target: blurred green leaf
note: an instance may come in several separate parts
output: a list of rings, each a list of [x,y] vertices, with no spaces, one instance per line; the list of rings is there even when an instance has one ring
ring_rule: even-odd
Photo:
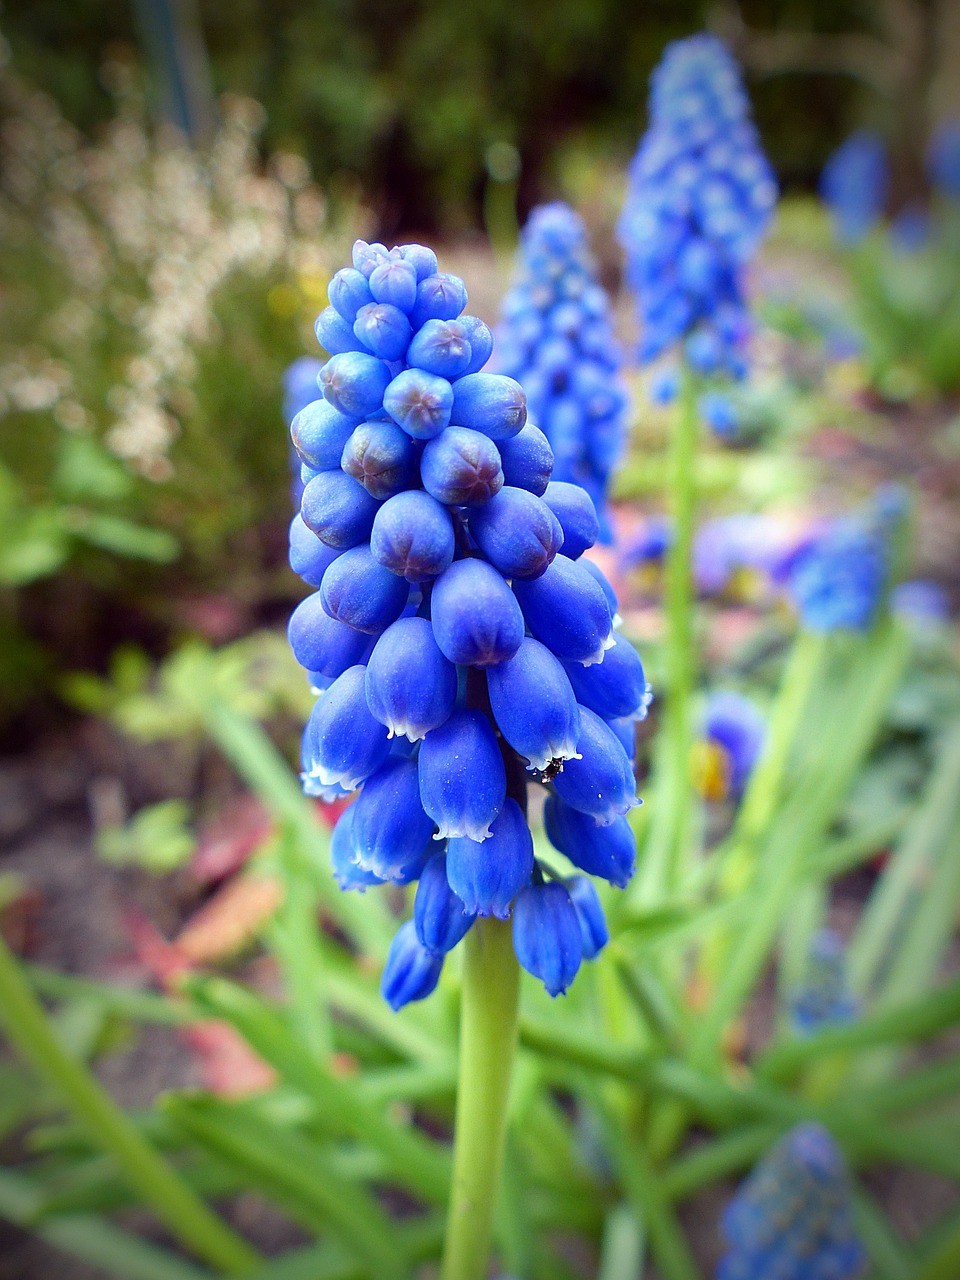
[[[121,828],[105,827],[98,832],[96,842],[97,853],[105,861],[115,866],[137,865],[154,874],[165,874],[184,864],[192,854],[197,842],[190,828],[190,808],[183,800],[167,800],[141,809],[130,822]]]

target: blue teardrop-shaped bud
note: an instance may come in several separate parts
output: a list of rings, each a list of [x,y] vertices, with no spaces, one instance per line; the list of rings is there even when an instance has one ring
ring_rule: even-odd
[[[581,870],[604,879],[620,888],[624,888],[633,875],[636,865],[636,843],[633,831],[625,817],[617,817],[608,825],[598,826],[594,818],[571,807],[556,796],[548,796],[544,810],[544,822],[548,838],[553,845]]]
[[[546,569],[561,548],[564,538],[560,523],[543,500],[523,489],[505,486],[483,505],[472,510],[469,519],[470,531],[484,555],[505,577],[527,579],[539,577]]]
[[[374,269],[369,278],[369,286],[375,302],[388,304],[408,314],[416,301],[417,273],[414,264],[398,258],[391,258],[388,262],[382,263]]]
[[[383,405],[386,412],[413,439],[428,440],[440,434],[449,423],[453,400],[453,388],[446,379],[416,368],[404,370],[392,380],[384,394]]]
[[[364,689],[365,667],[359,664],[346,670],[316,702],[310,717],[304,743],[309,739],[309,758],[304,760],[304,775],[311,779],[317,778],[322,786],[338,785],[348,791],[354,790],[381,766],[389,752],[389,741],[386,729],[368,710]]]
[[[406,357],[407,363],[429,373],[448,379],[455,379],[466,372],[471,361],[472,351],[466,330],[458,320],[440,320],[432,319],[425,322],[411,340]]]
[[[431,596],[431,617],[434,634],[441,652],[453,663],[481,667],[490,667],[514,655],[520,647],[524,634],[523,616],[516,599],[501,574],[486,562],[476,558],[456,561],[436,579]]]
[[[499,441],[498,445],[505,484],[527,490],[539,496],[543,495],[549,483],[554,466],[554,453],[545,434],[529,420],[520,432],[511,438]]]
[[[637,717],[627,717],[618,719],[606,719],[605,722],[620,742],[632,766],[635,766],[636,754],[636,734]]]
[[[305,598],[292,613],[288,625],[288,639],[295,657],[300,665],[327,678],[334,679],[350,667],[365,660],[372,645],[370,638],[330,617],[324,609],[320,591]]]
[[[416,300],[410,314],[410,319],[414,329],[418,329],[431,319],[448,320],[457,318],[466,306],[467,293],[464,283],[459,277],[451,274],[438,272],[421,280],[418,284]]]
[[[649,702],[649,688],[639,654],[622,634],[614,633],[614,645],[606,651],[601,664],[585,667],[578,663],[565,664],[565,669],[578,701],[605,720],[644,716]]]
[[[339,468],[344,445],[357,424],[357,419],[340,413],[324,399],[318,398],[307,405],[296,414],[291,425],[291,438],[295,449],[303,462],[316,471],[331,471]]]
[[[542,499],[556,517],[563,531],[562,554],[573,560],[578,559],[584,551],[593,546],[599,537],[599,522],[596,509],[590,496],[582,486],[559,481],[549,483]]]
[[[468,315],[460,315],[459,322],[465,331],[471,348],[471,358],[469,363],[463,371],[464,374],[479,372],[488,361],[492,353],[494,345],[494,337],[492,332],[486,324],[476,316]]]
[[[364,345],[356,335],[352,324],[346,321],[333,306],[329,306],[320,313],[315,323],[315,334],[320,345],[331,355],[354,351],[364,351]]]
[[[613,646],[612,621],[607,600],[600,586],[587,570],[560,554],[540,577],[531,581],[515,581],[513,588],[531,633],[564,662],[579,662],[586,666],[602,661],[607,650]]]
[[[603,572],[592,560],[581,558],[578,562],[578,566],[590,574],[600,586],[607,601],[611,617],[615,622],[618,617],[618,602],[615,590]]]
[[[600,824],[607,824],[637,805],[636,784],[630,762],[618,738],[604,721],[588,708],[580,706],[581,732],[577,745],[579,758],[568,761],[553,783],[558,795],[575,809],[590,815]]]
[[[523,968],[542,981],[549,994],[554,997],[568,989],[578,972],[582,958],[582,947],[579,920],[567,889],[557,881],[525,887],[516,898],[513,913],[513,944],[518,961]]]
[[[293,517],[289,530],[289,562],[292,570],[313,587],[319,587],[325,570],[341,552],[339,548],[331,548],[319,539],[316,534],[305,525],[301,516],[298,514]]]
[[[387,728],[391,736],[402,735],[415,742],[446,721],[454,709],[457,695],[457,674],[455,666],[440,652],[429,620],[417,617],[398,619],[378,638],[367,665],[365,689],[368,707],[376,719]]]
[[[532,835],[520,806],[511,797],[507,797],[500,812],[491,825],[491,836],[481,843],[464,836],[448,840],[446,873],[450,886],[469,912],[482,916],[494,916],[501,919],[508,918],[514,897],[530,882],[534,864],[534,851]]]
[[[436,987],[442,970],[443,958],[426,950],[417,937],[413,920],[402,924],[391,944],[381,982],[381,995],[395,1012],[410,1002],[423,999],[430,995]]]
[[[346,550],[368,540],[379,504],[354,478],[340,470],[320,472],[306,484],[301,502],[301,514],[304,522],[326,545]]]
[[[426,735],[421,746],[418,762],[421,801],[424,809],[438,825],[437,839],[464,836],[483,842],[490,836],[490,825],[503,807],[506,791],[505,769],[493,729],[487,717],[477,710],[468,709],[454,712],[443,724]]]
[[[553,761],[570,759],[576,756],[580,727],[580,715],[576,697],[561,663],[545,646],[526,636],[514,656],[487,670],[487,685],[493,714],[502,735],[513,749],[528,761],[531,769],[544,770]]]
[[[411,243],[400,246],[400,254],[403,260],[408,262],[414,267],[418,284],[422,280],[437,273],[437,258],[435,252],[428,247],[415,243]]]
[[[354,267],[338,270],[332,278],[328,287],[328,294],[330,302],[340,315],[351,327],[360,308],[374,301],[366,276]]]
[[[417,764],[405,758],[391,754],[379,770],[366,781],[354,806],[356,810],[352,833],[358,864],[385,880],[397,880],[411,864],[419,862],[429,844],[435,825],[424,810],[420,798]]]
[[[475,373],[460,378],[454,386],[454,402],[451,417],[452,424],[478,431],[495,440],[510,438],[518,434],[525,424],[527,412],[525,395],[519,383],[501,374]]]
[[[379,563],[411,582],[426,582],[440,574],[452,563],[455,552],[455,537],[451,516],[446,507],[422,490],[409,490],[388,500],[377,513],[371,534],[371,551]]]
[[[409,599],[409,585],[375,560],[367,543],[344,552],[327,570],[322,581],[320,591],[324,609],[335,619],[361,632],[377,636],[401,615]]]
[[[417,480],[418,458],[415,446],[409,436],[393,423],[381,422],[362,423],[353,431],[344,448],[341,462],[342,470],[361,483],[372,497],[382,501],[410,487]]]
[[[385,303],[373,303],[360,309],[354,322],[353,330],[355,335],[366,349],[381,361],[393,361],[403,358],[413,333],[408,317],[398,308]],[[390,378],[387,374],[388,381],[382,388],[379,401],[369,412],[374,412],[380,405]]]
[[[479,432],[451,425],[426,444],[421,459],[421,477],[425,489],[440,502],[452,506],[475,506],[484,504],[503,487],[503,476],[498,449],[491,439]]]
[[[375,874],[359,867],[355,860],[356,854],[353,843],[352,831],[354,818],[354,806],[350,805],[340,816],[333,829],[330,845],[330,854],[333,875],[342,891],[357,890],[362,893],[367,887],[384,883]]]
[[[433,954],[442,955],[453,949],[465,935],[476,917],[467,913],[464,904],[452,890],[447,879],[445,854],[437,852],[426,864],[419,880],[414,903],[414,920],[418,939],[425,948]]]
[[[391,380],[390,372],[384,361],[372,355],[356,352],[348,352],[332,356],[323,367],[319,376],[320,384],[325,399],[339,412],[357,419],[367,418],[381,408],[384,394]]]
[[[603,909],[594,885],[587,877],[577,876],[565,883],[577,914],[580,930],[583,959],[588,960],[594,959],[609,941],[609,934]]]

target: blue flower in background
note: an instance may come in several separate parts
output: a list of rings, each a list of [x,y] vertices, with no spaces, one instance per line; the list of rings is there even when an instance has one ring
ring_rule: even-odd
[[[749,698],[733,691],[719,691],[709,695],[703,716],[699,774],[701,790],[707,799],[716,801],[740,799],[762,748],[766,731],[765,717],[756,703]]]
[[[719,390],[712,390],[703,394],[699,399],[698,406],[701,417],[719,439],[729,442],[735,440],[741,426],[741,417],[737,406],[729,394]]]
[[[802,1124],[793,1129],[766,1155],[730,1202],[723,1216],[723,1231],[728,1247],[718,1266],[717,1280],[841,1280],[853,1280],[862,1274],[867,1255],[857,1236],[853,1219],[848,1177],[843,1157],[829,1133],[818,1124]]]
[[[516,279],[502,302],[502,321],[497,334],[496,368],[515,378],[525,388],[529,416],[545,434],[554,454],[553,480],[579,483],[589,492],[602,516],[608,479],[624,448],[628,392],[619,372],[624,359],[612,330],[609,299],[598,282],[582,219],[566,204],[556,203],[536,207],[522,232]]]
[[[820,194],[832,213],[836,236],[843,245],[855,245],[863,239],[878,221],[883,211],[888,192],[889,176],[886,148],[878,133],[864,128],[851,134],[829,157],[821,173]]]
[[[813,939],[802,984],[790,995],[789,1012],[791,1024],[798,1034],[807,1035],[825,1026],[852,1022],[858,1015],[858,1004],[849,989],[847,981],[845,948],[842,938],[832,930],[822,929]]]
[[[736,587],[743,587],[746,574],[762,580],[772,574],[780,553],[780,536],[774,520],[759,513],[736,513],[707,521],[698,528],[694,538],[693,559],[694,578],[699,591],[707,596],[719,595]]]
[[[393,248],[357,241],[351,266],[335,274],[316,334],[331,356],[318,372],[322,398],[313,398],[292,420],[291,435],[306,478],[299,512],[291,526],[291,564],[316,590],[293,611],[288,630],[291,647],[320,694],[302,737],[303,781],[307,793],[331,798],[358,791],[334,829],[334,874],[343,889],[419,881],[413,918],[396,935],[384,974],[382,992],[393,1009],[428,995],[437,984],[444,959],[481,916],[512,917],[517,959],[555,995],[567,990],[583,959],[592,959],[607,939],[602,909],[580,876],[567,883],[536,857],[525,811],[528,782],[548,788],[557,813],[547,838],[580,869],[623,886],[635,867],[634,836],[624,815],[637,802],[628,729],[645,714],[650,694],[638,656],[612,631],[617,599],[600,570],[579,558],[598,538],[599,520],[589,493],[572,483],[551,480],[553,456],[544,434],[528,422],[524,389],[510,376],[484,371],[494,338],[481,321],[464,313],[467,292],[460,278],[440,272],[434,252],[418,244]]]
[[[750,329],[743,275],[769,223],[777,197],[777,182],[760,146],[738,66],[725,44],[710,35],[698,35],[669,45],[651,80],[648,127],[630,167],[626,201],[618,225],[618,235],[626,255],[626,280],[637,296],[642,331],[639,358],[647,362],[678,341],[686,340],[686,357],[699,372],[744,372],[740,348]]]
[[[916,253],[925,248],[931,239],[931,221],[929,213],[923,206],[913,203],[904,207],[892,220],[890,226],[890,242],[895,249],[902,253]]]
[[[890,595],[890,608],[893,613],[914,622],[926,624],[948,622],[950,617],[950,608],[948,595],[942,585],[935,581],[927,579],[914,579],[900,583],[893,588]]]
[[[886,581],[888,556],[882,521],[861,516],[851,516],[832,521],[800,547],[792,556],[786,576],[787,593],[798,613],[803,626],[814,631],[850,630],[863,631],[870,627],[878,609]]]
[[[960,200],[960,119],[951,119],[942,123],[934,134],[928,150],[927,165],[931,182],[943,195],[952,200]]]
[[[317,379],[324,362],[318,358],[304,356],[292,361],[283,374],[283,414],[288,430],[295,416],[309,404],[322,398]],[[303,490],[302,462],[291,442],[290,448],[291,492],[295,509],[299,508]]]

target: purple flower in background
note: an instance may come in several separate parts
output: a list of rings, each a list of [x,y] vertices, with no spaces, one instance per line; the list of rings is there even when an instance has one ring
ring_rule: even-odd
[[[698,529],[694,539],[693,556],[694,579],[700,592],[709,596],[719,595],[731,589],[736,579],[746,571],[766,577],[772,573],[782,552],[782,537],[776,523],[769,517],[754,513],[737,513],[707,521]]]
[[[892,612],[899,616],[918,623],[943,623],[949,621],[950,615],[949,597],[941,584],[929,579],[914,579],[900,583],[892,589],[890,596],[890,607]]]
[[[715,801],[740,799],[763,746],[766,732],[765,717],[757,704],[748,697],[732,691],[717,691],[709,696],[704,712],[701,733],[699,770],[701,790],[707,799]]]
[[[817,933],[812,942],[802,983],[791,995],[789,1001],[789,1013],[791,1025],[798,1034],[807,1035],[826,1026],[847,1023],[855,1019],[858,1013],[858,1004],[849,989],[847,981],[845,948],[842,938],[832,930],[824,929]]]
[[[882,215],[889,186],[889,174],[886,150],[880,135],[871,130],[863,129],[852,133],[831,155],[824,166],[820,181],[820,194],[832,214],[837,239],[844,245],[855,245],[865,237]]]

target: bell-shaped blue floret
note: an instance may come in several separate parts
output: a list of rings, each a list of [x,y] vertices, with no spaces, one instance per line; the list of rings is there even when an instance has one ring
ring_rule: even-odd
[[[420,799],[417,765],[413,761],[391,754],[379,770],[367,780],[354,806],[353,842],[359,865],[386,880],[400,879],[410,864],[420,861],[433,833],[433,822],[425,812]]]
[[[594,545],[599,536],[599,521],[595,505],[586,490],[579,485],[560,481],[550,481],[543,495],[543,500],[557,519],[563,532],[562,554],[575,561],[588,549]]]
[[[614,645],[607,650],[601,663],[586,668],[578,663],[565,664],[565,669],[578,701],[605,720],[643,716],[649,701],[649,689],[639,654],[622,634],[614,633]]]
[[[591,881],[585,877],[577,876],[565,883],[577,914],[580,930],[583,959],[592,961],[609,940],[609,934],[602,906],[595,888]]]
[[[600,586],[607,601],[611,616],[616,625],[618,613],[618,604],[616,592],[604,573],[592,560],[581,558],[578,562],[579,567],[589,573]]]
[[[395,1012],[410,1002],[426,998],[436,987],[443,966],[443,957],[430,952],[419,942],[412,919],[401,926],[394,938],[389,951],[381,982],[381,995]]]
[[[394,573],[412,582],[425,582],[439,575],[452,564],[455,551],[455,536],[450,514],[444,505],[423,490],[416,489],[395,495],[380,508],[374,520],[370,540],[371,552],[376,560]]]
[[[392,381],[384,394],[383,406],[388,415],[412,438],[424,440],[435,437],[448,426],[453,402],[453,388],[447,380],[417,368],[402,370]]]
[[[515,380],[500,374],[474,373],[460,378],[454,386],[454,401],[451,418],[453,425],[470,428],[486,435],[495,440],[507,439],[518,434],[526,423],[526,399],[522,388]]]
[[[315,471],[335,471],[339,468],[344,445],[357,424],[357,419],[339,412],[325,400],[317,399],[308,404],[296,414],[291,424],[291,437],[295,450],[303,462]]]
[[[304,773],[307,778],[315,778],[325,787],[337,785],[348,791],[354,790],[382,764],[389,752],[389,740],[385,727],[369,712],[364,691],[365,667],[358,664],[345,671],[315,703],[304,736]]]
[[[545,828],[549,841],[576,866],[591,875],[595,875],[621,888],[625,887],[635,871],[636,859],[636,843],[634,833],[625,817],[617,817],[606,826],[598,826],[594,818],[571,807],[556,796],[548,796],[544,811]]]
[[[513,588],[530,631],[563,662],[579,662],[586,666],[602,661],[605,653],[613,644],[611,613],[603,590],[587,570],[564,556],[557,556],[541,577],[531,581],[515,581]]]
[[[424,487],[431,495],[444,504],[478,506],[488,501],[503,487],[503,476],[498,449],[488,437],[479,432],[451,425],[426,445],[421,458],[421,476]]]
[[[369,277],[369,287],[374,300],[379,303],[388,304],[404,312],[409,312],[416,301],[417,273],[413,263],[392,257],[390,260],[377,266]]]
[[[449,885],[446,870],[446,856],[437,852],[425,865],[419,881],[414,902],[414,919],[418,939],[427,950],[441,956],[453,949],[463,938],[475,919]]]
[[[454,562],[434,583],[431,599],[432,626],[439,648],[450,661],[458,664],[485,667],[493,666],[517,653],[524,635],[524,621],[518,602],[501,574],[484,560],[471,558]]]
[[[341,460],[342,470],[359,482],[373,498],[382,501],[407,489],[416,482],[418,463],[417,451],[410,437],[392,422],[369,422],[358,425],[345,444]]]
[[[304,523],[301,516],[298,514],[293,517],[289,530],[289,562],[292,570],[313,587],[319,587],[325,569],[341,554],[340,549],[327,546]]]
[[[358,631],[377,636],[400,616],[409,600],[409,585],[375,560],[367,543],[344,552],[326,571],[320,589],[323,606],[330,616]]]
[[[481,843],[466,837],[453,838],[447,843],[446,874],[451,888],[469,912],[482,916],[494,916],[501,919],[508,918],[514,897],[530,882],[534,864],[534,852],[532,836],[524,814],[515,800],[508,797],[492,824],[490,837]]]
[[[517,435],[500,441],[498,445],[505,484],[527,490],[541,497],[548,486],[554,466],[554,453],[545,434],[529,420]]]
[[[306,484],[301,501],[301,514],[305,524],[329,546],[346,549],[368,540],[378,504],[354,478],[339,470],[322,471]]]
[[[483,554],[505,577],[529,579],[540,576],[560,550],[564,537],[559,521],[543,500],[523,489],[505,486],[485,504],[472,510],[469,520],[470,531]]]
[[[598,824],[607,825],[639,803],[636,797],[636,784],[630,762],[618,738],[604,721],[588,708],[580,706],[581,731],[578,743],[578,758],[570,760],[554,781],[556,793],[572,807],[593,817]]]
[[[465,836],[477,841],[485,841],[490,835],[490,825],[502,809],[506,792],[505,769],[495,735],[488,718],[479,711],[468,709],[454,712],[441,726],[429,732],[423,740],[418,761],[421,800],[424,809],[438,826],[437,838]]]
[[[353,325],[354,334],[368,351],[382,361],[394,361],[403,357],[412,337],[413,331],[406,315],[398,308],[385,303],[373,303],[360,309]],[[374,412],[378,405],[367,412]],[[379,385],[371,382],[369,386]]]
[[[467,374],[479,372],[487,362],[492,354],[494,343],[494,337],[492,332],[486,324],[476,316],[468,315],[460,315],[459,322],[464,329],[471,347],[471,358],[469,364],[463,372]]]
[[[361,353],[349,352],[335,355],[325,364],[319,376],[324,398],[340,412],[358,419],[367,417],[381,408],[384,393],[391,380],[389,368],[383,361],[372,355]]]
[[[518,961],[523,968],[543,982],[549,994],[554,997],[565,992],[574,980],[582,959],[582,946],[579,919],[567,889],[559,881],[525,887],[516,898],[513,913],[513,944]]]
[[[371,646],[370,638],[330,617],[324,608],[319,590],[307,597],[295,609],[288,623],[288,639],[297,662],[309,671],[333,679],[355,664],[364,661]]]
[[[502,735],[514,750],[528,761],[531,769],[544,770],[552,760],[568,760],[576,755],[580,728],[580,714],[575,694],[560,662],[545,646],[526,636],[514,656],[490,668],[487,673],[487,685],[493,714]]]
[[[410,319],[414,328],[419,329],[430,319],[445,320],[454,319],[460,315],[467,303],[467,292],[462,279],[449,273],[438,272],[423,279],[418,283],[416,300],[410,314]]]
[[[331,355],[354,351],[364,351],[365,347],[354,331],[353,324],[345,320],[332,305],[324,309],[317,318],[315,325],[315,334],[321,346]]]
[[[355,861],[356,853],[353,843],[354,806],[350,806],[340,815],[333,829],[330,845],[330,853],[333,875],[342,891],[357,889],[361,893],[369,886],[383,884],[382,880],[372,872],[362,869]]]
[[[427,320],[417,332],[410,343],[406,358],[409,364],[428,373],[452,380],[466,373],[471,361],[472,351],[466,330],[458,320]]]
[[[328,287],[328,294],[330,302],[345,321],[352,325],[360,308],[374,301],[366,276],[354,267],[348,267],[337,271],[332,278]]]
[[[402,735],[415,742],[445,722],[455,707],[457,692],[457,675],[455,666],[441,653],[427,618],[399,618],[380,636],[367,663],[365,687],[367,704],[374,717],[394,735]]]

